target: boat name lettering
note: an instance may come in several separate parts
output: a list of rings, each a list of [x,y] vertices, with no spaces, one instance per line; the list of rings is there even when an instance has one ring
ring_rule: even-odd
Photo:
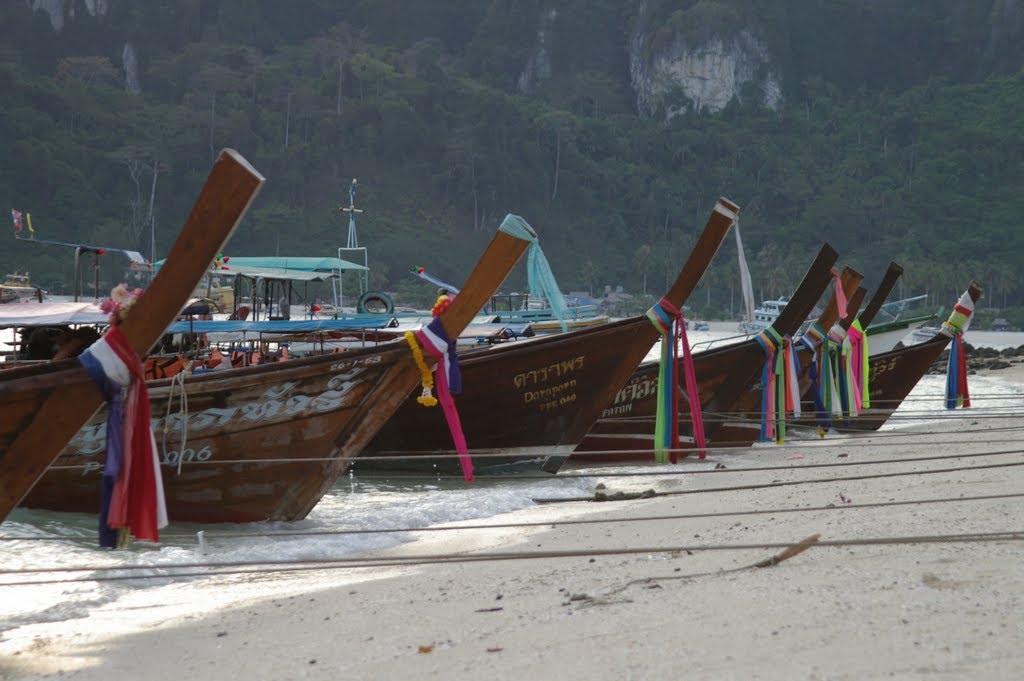
[[[367,365],[378,364],[383,361],[383,356],[378,354],[366,357],[353,359],[354,360],[341,361],[330,365],[329,370],[331,372],[354,368],[360,365]]]
[[[550,411],[562,406],[575,402],[576,398],[575,392],[560,396],[556,399],[552,399],[546,402],[541,403],[537,406],[540,412]]]
[[[577,383],[575,378],[557,385],[533,391],[527,391],[523,393],[523,404],[529,404],[545,400],[549,400],[565,396],[567,392],[574,391]],[[573,399],[575,399],[574,392]]]
[[[619,416],[623,416],[631,413],[633,408],[632,402],[627,404],[622,404],[604,409],[602,414],[602,418]]]
[[[208,444],[197,451],[191,448],[187,447],[181,452],[174,450],[170,450],[163,452],[161,459],[161,465],[172,467],[178,466],[179,458],[185,463],[189,463],[195,461],[203,462],[211,459],[213,452]]]
[[[582,369],[584,365],[584,356],[581,355],[569,360],[564,360],[551,365],[519,374],[515,376],[514,381],[515,388],[522,388],[529,384],[535,384],[549,380],[549,378],[559,378],[572,372]]]
[[[657,392],[658,380],[657,376],[644,376],[632,379],[617,393],[613,403],[613,407],[626,403],[630,403],[656,395]]]
[[[870,362],[870,373],[869,380],[874,379],[877,375],[893,370],[898,362],[898,357],[893,357],[887,360],[875,361]]]

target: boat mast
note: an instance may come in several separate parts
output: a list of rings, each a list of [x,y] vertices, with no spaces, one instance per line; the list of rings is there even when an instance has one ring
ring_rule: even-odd
[[[368,262],[367,249],[358,245],[356,222],[356,214],[363,213],[363,209],[356,208],[354,204],[357,187],[357,178],[353,178],[349,190],[349,204],[338,209],[339,211],[348,213],[349,219],[347,241],[346,246],[338,249],[338,259],[349,260],[349,257],[342,258],[342,253],[356,252],[362,255],[364,269],[358,278],[360,288],[359,295],[365,293],[368,288]],[[332,283],[335,300],[335,309],[340,310],[342,305],[343,291],[342,279],[343,271],[339,271],[337,277]]]

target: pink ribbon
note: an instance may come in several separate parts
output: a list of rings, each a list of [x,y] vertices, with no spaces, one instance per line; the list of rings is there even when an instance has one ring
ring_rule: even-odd
[[[414,333],[423,347],[437,363],[437,368],[435,372],[435,384],[437,392],[437,399],[441,406],[450,430],[459,459],[465,481],[472,482],[474,478],[473,464],[468,452],[468,447],[461,426],[461,422],[449,388],[448,372],[446,370],[446,352],[436,346],[428,334],[421,329]]]
[[[831,270],[834,277],[834,285],[835,297],[837,302],[839,318],[844,319],[848,316],[847,307],[847,301],[845,293],[843,289],[841,274],[834,266]]]

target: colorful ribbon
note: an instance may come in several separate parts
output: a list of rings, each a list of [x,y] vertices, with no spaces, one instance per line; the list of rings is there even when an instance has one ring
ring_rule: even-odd
[[[870,355],[868,338],[859,319],[853,322],[848,332],[847,339],[850,347],[849,356],[851,364],[851,374],[855,382],[855,394],[858,413],[862,413],[866,409],[870,408],[870,390],[869,379],[870,375],[869,356]]]
[[[679,362],[679,343],[683,348],[683,370],[686,387],[686,395],[690,410],[694,441],[698,449],[700,459],[706,459],[706,440],[699,394],[691,351],[688,342],[685,317],[667,298],[663,298],[645,314],[662,336],[661,359],[659,369],[655,437],[655,461],[659,463],[677,463],[680,445],[678,416],[679,400],[679,385],[676,373]]]
[[[952,337],[952,341],[947,368],[946,399],[946,409],[953,409],[960,407],[967,408],[971,406],[967,378],[966,354],[963,342],[963,336],[969,326],[974,310],[974,303],[968,293],[964,293],[960,298],[948,320],[943,322],[942,331],[947,335]]]
[[[829,332],[827,343],[830,362],[829,372],[831,380],[829,387],[828,405],[832,416],[841,417],[844,423],[848,421],[849,417],[856,414],[854,403],[854,380],[852,374],[852,367],[849,361],[848,331],[837,322]]]
[[[834,279],[834,294],[837,304],[839,319],[845,319],[848,315],[846,295],[842,283],[842,277],[839,271],[834,267],[830,269]]]
[[[755,336],[766,356],[762,374],[761,441],[774,440],[781,445],[785,439],[787,412],[796,412],[799,408],[799,396],[796,391],[798,364],[791,339],[780,334],[771,326]]]
[[[414,332],[422,347],[436,360],[435,380],[437,391],[437,400],[441,405],[452,436],[465,481],[470,483],[474,478],[473,466],[452,394],[461,392],[461,375],[456,350],[456,344],[449,339],[440,318],[435,318],[429,325]]]
[[[168,525],[166,506],[156,444],[151,424],[149,396],[144,378],[142,363],[117,324],[113,326],[78,358],[108,403],[106,456],[102,481],[99,523],[99,544],[104,547],[113,548],[126,543],[129,534],[139,539],[159,541],[159,529]]]
[[[811,381],[811,393],[813,401],[816,421],[819,427],[819,434],[822,438],[831,424],[823,398],[823,387],[820,368],[822,359],[822,348],[827,337],[827,333],[818,322],[814,322],[800,339],[804,346],[809,349],[812,355],[808,370]]]

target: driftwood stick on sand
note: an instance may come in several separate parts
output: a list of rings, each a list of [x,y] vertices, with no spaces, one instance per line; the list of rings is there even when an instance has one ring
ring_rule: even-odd
[[[800,542],[783,550],[774,556],[754,564],[752,567],[762,568],[774,566],[783,561],[801,553],[809,548],[819,540],[820,534],[816,533],[806,538]]]
[[[643,584],[652,585],[647,588],[659,588],[657,583],[663,581],[692,579],[744,571],[754,568],[761,568],[774,566],[803,552],[818,542],[821,534],[815,533],[771,557],[755,563],[731,569],[692,574],[648,577],[632,580],[619,587],[604,591],[596,597],[585,594],[575,594],[569,601],[584,601],[583,606],[608,605],[629,601],[609,601],[608,597],[626,590],[631,586]]]

